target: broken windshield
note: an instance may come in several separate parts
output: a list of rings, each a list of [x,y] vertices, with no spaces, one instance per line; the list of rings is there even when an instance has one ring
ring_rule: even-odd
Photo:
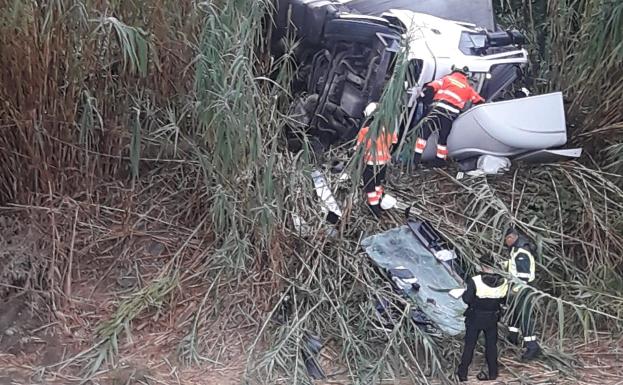
[[[465,31],[462,32],[459,44],[459,48],[461,52],[467,55],[480,55],[485,53],[487,38],[486,32],[477,33]]]

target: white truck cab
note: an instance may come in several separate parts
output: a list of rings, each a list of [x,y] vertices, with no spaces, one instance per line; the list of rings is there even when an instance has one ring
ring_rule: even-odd
[[[329,148],[352,140],[363,124],[365,107],[370,103],[379,102],[393,74],[399,52],[407,50],[408,66],[405,86],[407,105],[397,122],[403,144],[406,132],[414,129],[425,117],[428,106],[420,96],[422,88],[428,83],[451,73],[453,66],[468,67],[473,87],[487,102],[465,111],[454,123],[448,142],[449,156],[468,169],[484,155],[537,162],[578,158],[581,149],[560,149],[568,141],[562,95],[557,93],[527,97],[522,69],[528,62],[524,36],[518,31],[501,29],[496,25],[491,0],[277,0],[272,51],[275,57],[285,53],[287,36],[295,36],[298,41],[294,55],[299,70],[291,85],[293,100],[290,113],[292,117],[286,131],[287,148],[294,152],[301,151],[305,138],[315,153],[325,153]],[[422,159],[434,158],[435,138],[433,134]]]
[[[487,43],[487,31],[468,24],[444,19],[421,13],[405,10],[392,9],[387,13],[396,17],[404,27],[406,31],[404,37],[408,51],[408,57],[412,65],[421,67],[420,74],[417,80],[417,85],[423,87],[426,83],[440,78],[450,73],[453,65],[467,66],[472,74],[472,79],[476,82],[475,87],[479,92],[485,79],[491,76],[492,67],[503,64],[511,64],[519,66],[523,66],[528,63],[528,54],[524,47],[491,54],[487,54],[484,50]],[[474,54],[482,52],[479,56]]]

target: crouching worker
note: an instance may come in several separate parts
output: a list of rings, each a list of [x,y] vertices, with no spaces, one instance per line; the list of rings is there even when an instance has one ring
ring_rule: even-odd
[[[377,103],[370,103],[366,108],[364,112],[366,120],[358,135],[355,149],[358,149],[365,142],[365,149],[364,158],[365,164],[363,176],[364,189],[368,206],[372,212],[377,218],[381,216],[383,210],[393,207],[396,203],[396,199],[384,193],[384,185],[386,177],[386,165],[391,161],[391,146],[397,143],[398,140],[396,132],[389,133],[384,127],[380,127],[375,139],[374,137],[375,133],[371,132],[369,128],[372,121],[372,115],[378,106]]]
[[[463,301],[468,305],[465,315],[465,323],[466,327],[464,348],[461,361],[457,373],[458,379],[462,382],[467,381],[468,368],[472,361],[474,351],[480,332],[484,332],[485,340],[485,355],[489,373],[480,372],[477,376],[480,381],[495,380],[498,375],[497,348],[498,331],[497,327],[500,316],[501,307],[505,302],[509,287],[508,281],[500,275],[493,272],[494,261],[490,255],[481,259],[481,273],[467,280],[467,287],[462,296]]]
[[[446,163],[448,154],[447,141],[451,131],[453,123],[458,117],[460,113],[468,108],[470,103],[479,104],[485,101],[471,86],[467,77],[469,73],[468,67],[461,67],[453,66],[452,73],[429,83],[424,88],[423,93],[425,102],[432,99],[432,107],[423,123],[421,132],[415,143],[415,154],[413,162],[414,168],[418,165],[426,147],[428,138],[435,131],[439,132],[434,166],[439,167]]]

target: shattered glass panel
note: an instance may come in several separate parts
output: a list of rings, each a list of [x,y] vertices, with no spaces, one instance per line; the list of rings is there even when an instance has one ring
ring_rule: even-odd
[[[364,239],[362,245],[367,253],[378,266],[386,271],[399,267],[403,267],[410,270],[417,279],[421,288],[417,291],[410,289],[405,293],[421,310],[443,333],[454,336],[464,332],[464,313],[466,306],[460,298],[455,300],[447,291],[464,286],[461,282],[419,242],[407,225],[387,231],[384,233],[371,236]]]

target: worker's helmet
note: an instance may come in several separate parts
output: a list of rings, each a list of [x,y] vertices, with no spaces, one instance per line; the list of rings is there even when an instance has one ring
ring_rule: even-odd
[[[464,74],[465,75],[469,75],[469,67],[465,65],[461,65],[455,64],[453,66],[452,64],[451,71],[454,72],[459,72]]]
[[[370,103],[369,103],[364,110],[364,116],[367,117],[371,116],[377,108],[378,107],[378,103],[374,102]]]

